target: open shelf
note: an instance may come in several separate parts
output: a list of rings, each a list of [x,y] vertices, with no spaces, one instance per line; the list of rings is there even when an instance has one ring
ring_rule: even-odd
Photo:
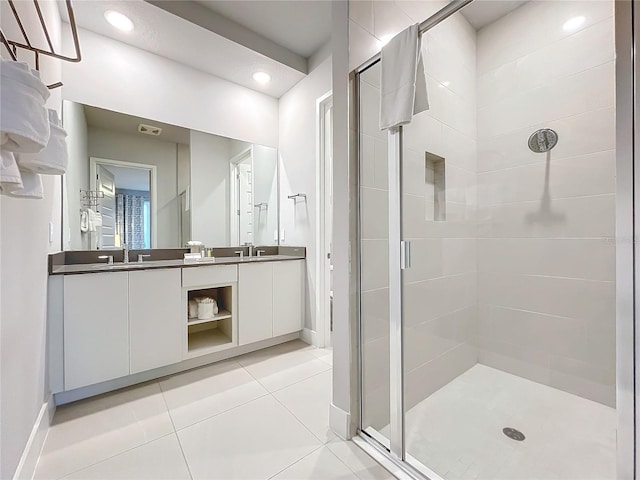
[[[231,337],[226,334],[222,328],[211,328],[192,332],[191,327],[188,336],[188,351],[191,353],[202,350],[209,350],[224,346],[231,346],[232,342]]]
[[[208,319],[188,318],[188,310],[186,323],[187,333],[187,355],[196,356],[227,348],[233,346],[233,296],[232,285],[224,285],[222,286],[191,289],[187,290],[187,302],[198,297],[209,297],[216,300],[218,308],[218,313]]]
[[[212,322],[229,318],[232,316],[229,311],[220,309],[218,314],[217,314],[212,317],[207,319],[189,318],[188,325],[195,325],[205,323]]]

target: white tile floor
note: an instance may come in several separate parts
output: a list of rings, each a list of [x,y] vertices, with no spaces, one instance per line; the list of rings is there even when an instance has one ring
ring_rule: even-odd
[[[313,348],[299,340],[147,384],[58,408],[36,470],[35,479],[269,479],[388,479],[392,476],[355,445],[338,439],[329,429],[328,416],[331,393],[331,351]]]
[[[590,479],[615,480],[616,428],[616,413],[613,408],[482,365],[476,365],[408,411],[406,419],[406,436],[409,454],[448,480],[464,479],[583,480]],[[504,427],[513,427],[524,433],[527,438],[522,442],[511,440],[501,432]]]

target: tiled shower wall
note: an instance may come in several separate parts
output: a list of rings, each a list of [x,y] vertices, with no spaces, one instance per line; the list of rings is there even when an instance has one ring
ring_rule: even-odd
[[[597,1],[531,1],[476,33],[459,13],[430,31],[425,37],[426,65],[431,108],[405,127],[403,178],[404,237],[412,241],[412,268],[404,272],[406,399],[408,409],[478,362],[609,405],[615,404],[615,314],[614,173],[615,151],[613,35],[613,3]],[[377,66],[361,76],[361,191],[364,426],[380,428],[388,424],[389,368],[387,153],[385,135],[378,130],[379,71]],[[380,50],[381,40],[427,17],[445,4],[438,2],[377,2],[350,1],[350,62],[353,69]],[[433,222],[431,198],[424,171],[426,151],[446,159],[446,220]],[[561,140],[549,155],[532,153],[527,146],[528,135],[543,127],[556,129]],[[586,17],[577,32],[563,32],[563,23],[576,16]]]
[[[615,406],[615,246],[614,242],[615,158],[613,1],[531,1],[478,32],[478,212],[479,362],[608,405]],[[526,141],[537,128],[553,128],[559,135],[558,145],[547,154],[530,152]],[[584,22],[576,32],[563,31],[565,21],[584,16]]]
[[[425,68],[428,73],[430,110],[417,116],[413,124],[405,130],[405,161],[403,173],[405,238],[412,240],[413,267],[405,272],[405,338],[406,404],[410,408],[478,362],[475,342],[477,305],[476,208],[475,181],[476,172],[475,31],[462,16],[457,15],[425,36]],[[364,425],[380,429],[389,423],[389,348],[388,233],[387,133],[379,131],[379,65],[362,74],[360,83],[361,219],[362,290],[361,305],[363,321]],[[350,2],[351,22],[350,46],[352,63],[368,59],[357,59],[357,53],[379,49],[379,40],[425,18],[443,6],[445,2]],[[446,221],[434,221],[434,191],[426,176],[426,151],[444,159],[446,172]]]

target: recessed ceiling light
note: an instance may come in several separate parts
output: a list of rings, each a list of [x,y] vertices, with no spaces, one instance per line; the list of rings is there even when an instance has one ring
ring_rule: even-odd
[[[575,31],[585,23],[586,19],[584,16],[578,16],[571,18],[564,23],[562,28],[566,32],[573,32]]]
[[[118,29],[124,31],[130,31],[134,29],[134,25],[131,19],[125,15],[119,12],[111,10],[107,10],[104,15],[105,19],[113,26]]]
[[[271,77],[268,73],[260,71],[253,73],[253,79],[257,82],[261,84],[265,84],[271,81]]]

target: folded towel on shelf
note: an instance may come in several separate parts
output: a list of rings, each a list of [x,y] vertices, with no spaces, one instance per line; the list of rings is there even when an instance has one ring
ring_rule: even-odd
[[[68,160],[68,155],[66,139],[67,133],[62,127],[58,114],[55,110],[49,108],[48,113],[50,128],[50,133],[49,140],[45,148],[39,152],[34,154],[18,154],[17,160],[21,168],[30,170],[40,174],[55,175],[60,175],[65,174]]]
[[[24,187],[19,169],[13,153],[4,149],[0,149],[0,189],[4,195],[12,191]]]
[[[49,118],[44,104],[51,93],[39,78],[39,73],[31,70],[26,63],[5,60],[1,60],[0,67],[0,78],[2,85],[0,92],[0,145],[7,150],[18,153],[37,153],[47,145],[50,134]]]
[[[22,188],[16,189],[10,192],[11,196],[22,198],[41,199],[44,197],[43,185],[42,180],[40,175],[34,172],[28,170],[20,169],[20,172],[23,184]]]
[[[198,307],[197,319],[207,319],[211,318],[219,312],[216,300],[209,297],[200,297],[196,299]]]
[[[419,34],[419,25],[415,24],[401,32],[390,40],[381,50],[381,92],[380,115],[380,129],[382,130],[410,123],[413,116],[429,108],[423,60],[421,50],[421,38]]]
[[[189,300],[188,305],[188,317],[191,318],[197,318],[198,314],[198,304],[196,300]]]

